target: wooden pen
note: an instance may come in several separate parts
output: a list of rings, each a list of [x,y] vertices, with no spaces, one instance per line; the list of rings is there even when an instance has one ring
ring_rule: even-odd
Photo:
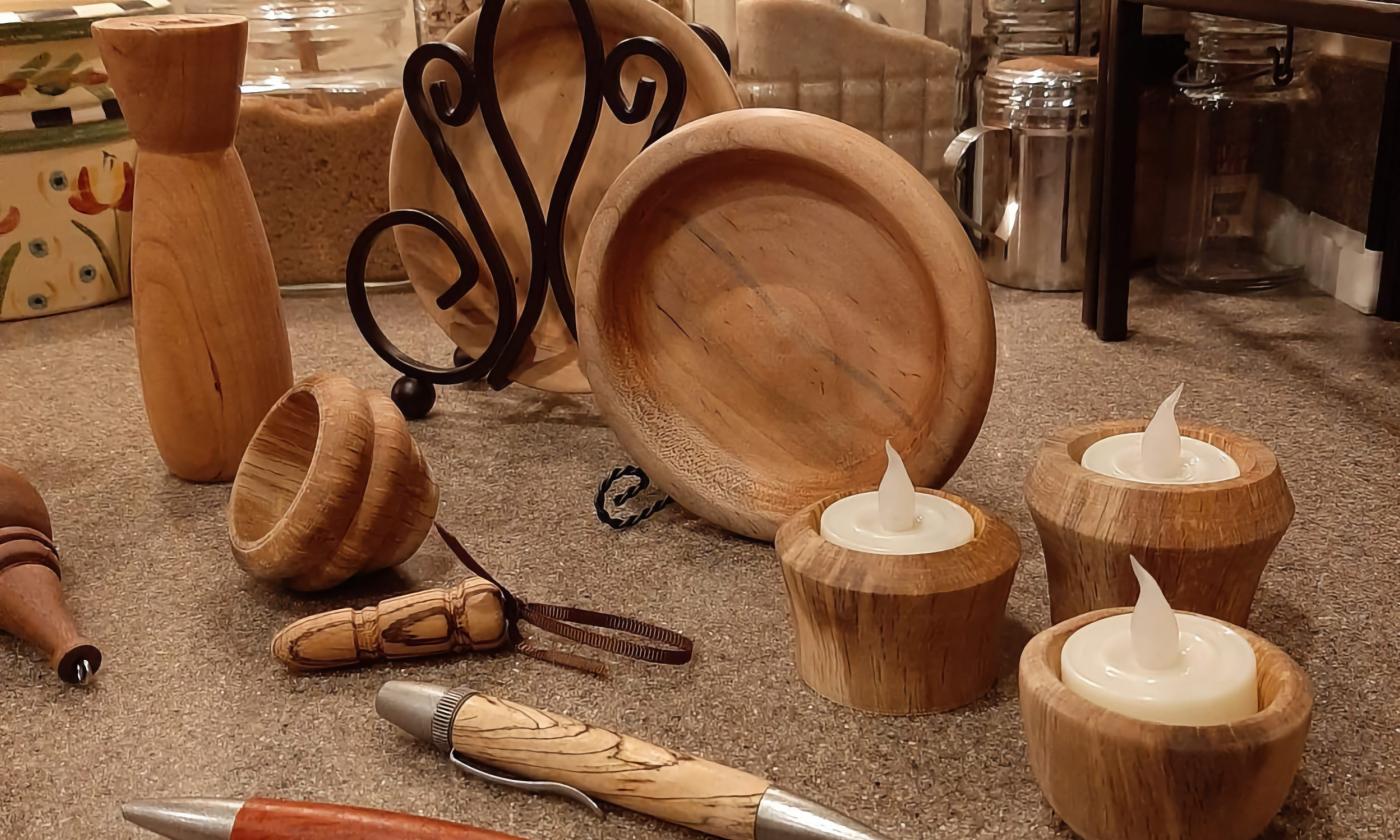
[[[135,825],[174,840],[350,840],[380,840],[391,837],[401,840],[521,840],[516,837],[472,826],[400,813],[332,804],[256,798],[247,800],[203,798],[175,798],[171,799],[129,802],[122,806],[123,817]]]
[[[463,771],[504,785],[536,791],[545,790],[589,802],[591,797],[728,840],[884,840],[883,836],[851,818],[777,787],[762,777],[548,712],[472,691],[405,681],[388,681],[375,699],[378,715],[447,754]],[[499,775],[470,762],[500,769],[519,778]]]

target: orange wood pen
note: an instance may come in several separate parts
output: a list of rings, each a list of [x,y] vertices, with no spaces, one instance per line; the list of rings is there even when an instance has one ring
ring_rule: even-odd
[[[387,836],[402,840],[516,840],[520,838],[481,828],[402,813],[332,804],[255,798],[246,801],[208,798],[178,798],[164,800],[131,802],[122,806],[123,817],[137,826],[175,840],[351,840],[381,840]]]

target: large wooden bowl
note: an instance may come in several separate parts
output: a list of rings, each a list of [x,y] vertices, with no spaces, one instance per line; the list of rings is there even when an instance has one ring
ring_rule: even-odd
[[[300,590],[320,590],[339,584],[354,575],[403,563],[419,548],[434,520],[440,494],[401,414],[385,394],[360,388],[342,376],[315,375],[297,384],[273,407],[252,438],[234,481],[228,511],[228,533],[234,556],[252,576]]]
[[[952,476],[979,432],[990,395],[996,358],[993,314],[978,260],[954,214],[920,173],[872,137],[823,117],[785,110],[748,109],[701,119],[662,139],[624,171],[602,202],[583,247],[578,278],[578,316],[583,365],[601,412],[630,455],[678,502],[700,516],[739,534],[771,541],[780,523],[805,506],[837,491],[877,485],[886,465],[885,440],[899,449],[915,484],[937,487]]]
[[[1052,621],[1060,621],[1091,610],[1134,604],[1139,589],[1126,558],[1135,556],[1159,584],[1173,608],[1205,614],[1245,626],[1262,572],[1293,518],[1294,504],[1274,454],[1264,444],[1223,429],[1185,421],[1179,424],[1182,434],[1217,445],[1236,461],[1242,473],[1236,479],[1202,484],[1147,484],[1104,475],[1081,466],[1081,458],[1090,445],[1109,436],[1145,430],[1147,420],[1107,421],[1061,430],[1045,441],[1025,482],[1024,494],[1044,546]]]
[[[506,123],[535,188],[542,208],[546,209],[580,112],[584,89],[582,44],[569,3],[556,0],[506,0],[495,49],[496,85]],[[686,69],[686,99],[679,122],[741,106],[732,82],[709,48],[684,22],[651,0],[592,0],[589,4],[607,52],[626,37],[655,36],[673,52]],[[451,254],[437,238],[416,227],[400,226],[394,232],[405,269],[425,309],[460,348],[476,358],[488,345],[495,329],[497,305],[494,287],[485,274],[474,290],[445,311],[434,302],[460,275]],[[482,114],[477,114],[462,127],[444,127],[444,135],[485,213],[516,279],[518,305],[523,305],[530,275],[531,251],[525,220],[512,187],[485,130]],[[599,124],[568,209],[564,247],[566,265],[573,278],[584,233],[603,195],[618,174],[642,149],[653,121],[624,126],[603,103]],[[448,218],[474,243],[450,188],[438,170],[428,146],[405,107],[395,133],[390,164],[390,207],[428,209]],[[587,392],[588,384],[579,369],[576,346],[551,295],[531,340],[525,344],[511,378],[526,385],[557,392]],[[665,78],[648,58],[633,58],[623,68],[622,90],[629,99],[643,74],[656,80],[656,108],[665,100]],[[444,38],[472,55],[479,14],[471,14]],[[455,92],[457,79],[443,62],[428,67],[427,82],[446,79]]]
[[[1031,769],[1050,806],[1084,840],[1247,840],[1260,834],[1285,802],[1299,766],[1311,720],[1313,697],[1309,680],[1301,668],[1281,649],[1245,629],[1235,628],[1252,646],[1257,660],[1260,712],[1231,724],[1206,726],[1181,726],[1142,721],[1111,711],[1075,694],[1061,681],[1060,656],[1065,642],[1078,629],[1096,620],[1129,611],[1122,607],[1084,614],[1040,632],[1024,649],[1020,662],[1020,703]]]

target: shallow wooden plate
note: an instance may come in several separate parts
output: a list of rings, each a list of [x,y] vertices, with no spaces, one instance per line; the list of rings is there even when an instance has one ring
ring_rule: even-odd
[[[569,4],[560,0],[508,0],[498,29],[495,56],[499,97],[507,124],[545,210],[576,125],[583,94],[583,52]],[[707,46],[685,23],[650,0],[593,0],[590,5],[607,52],[627,37],[650,34],[669,47],[687,70],[687,97],[679,123],[740,106],[733,84]],[[434,301],[459,275],[450,253],[436,237],[415,227],[400,226],[394,232],[403,263],[423,306],[460,348],[476,357],[488,345],[496,322],[496,294],[484,270],[478,286],[449,310],[439,310]],[[444,127],[444,133],[485,213],[517,280],[517,303],[523,306],[529,275],[529,241],[522,212],[485,129],[480,113],[462,127]],[[604,102],[595,137],[572,197],[566,228],[566,264],[573,277],[584,233],[603,194],[619,172],[640,152],[651,128],[651,118],[630,127],[619,122]],[[396,130],[390,161],[390,203],[393,208],[422,208],[442,214],[473,241],[448,185],[437,168],[427,145],[405,106]],[[525,345],[511,376],[515,381],[550,391],[587,392],[588,386],[578,367],[576,346],[551,296],[530,342]],[[667,87],[660,69],[647,58],[632,58],[623,69],[623,91],[629,99],[643,74],[657,81],[655,109],[664,101]],[[444,39],[472,53],[479,14],[470,15]],[[455,97],[456,77],[443,62],[434,62],[427,71],[428,82],[447,78]]]
[[[836,121],[791,111],[750,109],[702,119],[664,138],[624,170],[602,202],[583,246],[577,285],[581,357],[600,410],[631,456],[685,508],[736,533],[771,540],[781,522],[806,505],[840,490],[875,488],[887,462],[882,443],[888,438],[902,454],[915,485],[940,487],[956,470],[980,430],[991,391],[995,359],[993,312],[978,260],[951,211],[923,176],[879,142]]]

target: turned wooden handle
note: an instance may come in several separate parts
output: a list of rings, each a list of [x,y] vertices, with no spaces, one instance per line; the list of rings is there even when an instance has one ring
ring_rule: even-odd
[[[272,655],[292,670],[325,670],[385,659],[403,659],[457,652],[495,650],[507,643],[503,598],[497,587],[474,574],[447,589],[433,588],[383,600],[376,606],[359,609],[344,608],[303,618],[287,626],[274,637],[271,645]]]
[[[406,840],[520,840],[512,836],[471,826],[399,813],[331,804],[262,799],[250,799],[239,810],[229,840],[379,840],[390,837]]]
[[[758,805],[771,783],[754,775],[587,724],[563,716],[477,693],[464,702],[453,718],[452,747],[471,758],[529,779],[557,781],[622,807],[729,840],[753,840]]]

